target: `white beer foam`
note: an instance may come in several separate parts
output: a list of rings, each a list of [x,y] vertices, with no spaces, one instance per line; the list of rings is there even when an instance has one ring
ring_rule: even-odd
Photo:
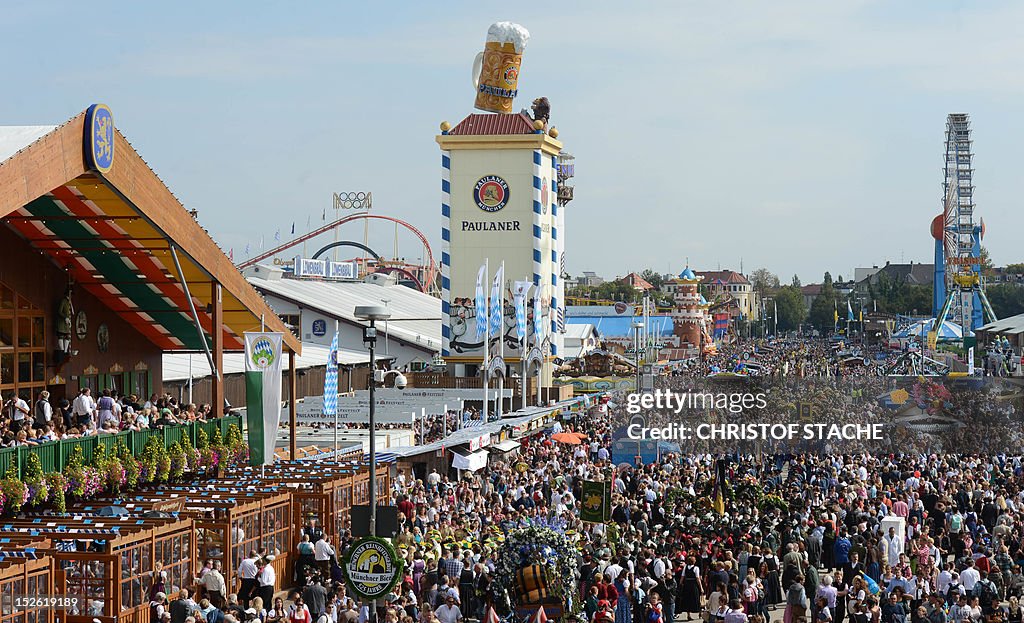
[[[529,32],[521,25],[506,21],[494,23],[489,27],[486,41],[500,43],[512,43],[517,53],[521,54],[529,39]]]

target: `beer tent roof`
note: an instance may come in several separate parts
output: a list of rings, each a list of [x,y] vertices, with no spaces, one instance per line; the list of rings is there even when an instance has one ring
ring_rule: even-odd
[[[208,341],[213,324],[213,283],[220,283],[223,315],[222,336],[224,350],[243,350],[243,331],[260,331],[262,318],[268,331],[283,332],[285,347],[299,354],[302,346],[205,231],[115,127],[108,108],[95,105],[59,126],[0,127],[0,220],[57,265],[67,269],[77,284],[101,301],[162,350],[198,350],[202,347],[182,281],[187,284]],[[172,249],[176,249],[181,266],[180,275],[173,261]]]

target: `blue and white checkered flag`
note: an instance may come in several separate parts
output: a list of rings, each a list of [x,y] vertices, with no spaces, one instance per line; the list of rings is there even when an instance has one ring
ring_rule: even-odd
[[[75,540],[66,541],[62,540],[58,540],[54,542],[54,547],[57,551],[64,552],[77,552],[77,547]]]
[[[525,339],[528,333],[526,306],[526,299],[528,292],[532,285],[531,281],[516,281],[514,285],[514,300],[516,313],[517,327],[517,333],[518,337],[521,341]]]
[[[503,285],[504,281],[503,264],[496,273],[492,285],[490,307],[490,335],[501,335],[503,327]]]
[[[476,335],[477,339],[483,339],[487,333],[488,319],[488,314],[485,296],[484,283],[486,269],[486,265],[482,265],[479,269],[475,292]]]
[[[331,347],[326,367],[323,400],[323,413],[326,415],[336,415],[338,403],[338,390],[337,386],[338,378],[338,347],[339,335],[336,331],[332,340]]]

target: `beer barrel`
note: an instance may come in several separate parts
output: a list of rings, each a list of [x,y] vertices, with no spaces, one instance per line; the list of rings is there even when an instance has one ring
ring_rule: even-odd
[[[530,591],[524,594],[519,598],[519,602],[523,604],[535,604],[542,601],[548,597],[548,593],[546,589],[537,589],[539,590]]]
[[[523,595],[538,591],[543,591],[545,597],[547,593],[547,583],[542,566],[537,564],[522,567],[516,572],[516,581],[518,592]]]

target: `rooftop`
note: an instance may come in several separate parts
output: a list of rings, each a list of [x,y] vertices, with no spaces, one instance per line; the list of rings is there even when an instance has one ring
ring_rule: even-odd
[[[735,271],[729,270],[718,270],[716,271],[698,271],[697,274],[703,277],[704,284],[714,284],[720,282],[723,284],[749,284],[749,281],[741,274]]]
[[[449,135],[501,135],[534,134],[533,120],[523,112],[512,114],[499,114],[477,113],[471,114],[449,131]]]
[[[389,337],[436,352],[441,350],[441,300],[403,285],[386,286],[358,281],[352,282],[340,282],[287,278],[283,277],[280,269],[265,264],[250,268],[246,273],[248,281],[259,291],[277,296],[308,309],[317,310],[324,314],[352,324],[364,324],[354,316],[354,307],[362,305],[382,305],[385,298],[392,317],[387,321],[387,332]]]

